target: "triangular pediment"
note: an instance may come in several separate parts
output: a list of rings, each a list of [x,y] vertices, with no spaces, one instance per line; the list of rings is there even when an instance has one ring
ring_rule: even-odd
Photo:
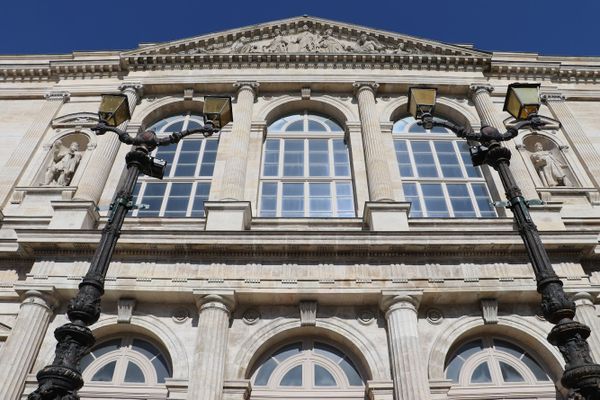
[[[327,55],[342,54],[346,55],[433,56],[472,58],[490,57],[488,53],[464,47],[423,39],[411,36],[313,17],[303,16],[256,25],[159,44],[145,46],[123,54],[126,58],[133,59],[139,57],[197,56],[206,55],[248,55],[252,54],[287,55],[320,54]]]

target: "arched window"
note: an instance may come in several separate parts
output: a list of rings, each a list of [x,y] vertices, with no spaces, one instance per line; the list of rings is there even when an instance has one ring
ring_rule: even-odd
[[[403,187],[406,199],[411,202],[410,218],[467,218],[496,217],[497,215],[490,203],[490,195],[480,168],[472,166],[467,141],[458,140],[453,132],[441,127],[435,127],[431,130],[426,130],[411,117],[406,117],[396,122],[393,127],[394,142],[398,166],[403,183]]]
[[[268,128],[268,136],[264,144],[259,210],[260,217],[355,217],[355,211],[351,169],[348,149],[344,139],[344,131],[337,123],[327,117],[305,113],[288,116],[275,121]]]
[[[253,400],[272,398],[276,395],[286,399],[303,398],[321,398],[318,396],[349,399],[364,399],[365,392],[364,383],[365,379],[351,358],[341,350],[328,344],[308,339],[304,339],[284,346],[278,349],[261,362],[252,377],[253,388],[252,395]]]
[[[86,385],[83,390],[87,388],[101,386],[114,386],[135,388],[142,387],[146,389],[159,386],[164,383],[166,378],[171,377],[171,368],[165,356],[156,345],[143,338],[128,335],[128,336],[111,339],[101,342],[93,348],[89,354],[82,359],[80,365]]]
[[[487,399],[494,394],[502,394],[502,398],[524,398],[519,396],[526,395],[528,399],[556,399],[556,393],[555,386],[541,363],[525,350],[510,341],[503,338],[485,336],[464,343],[457,348],[447,360],[445,370],[446,378],[452,381],[455,385],[449,394],[455,394],[457,399],[471,392],[469,399]],[[473,393],[479,393],[473,398]],[[452,396],[448,398],[456,398]]]
[[[168,162],[163,181],[145,176],[140,176],[134,192],[134,204],[143,204],[148,207],[133,210],[132,215],[142,217],[204,217],[204,202],[208,199],[217,151],[218,143],[218,134],[209,138],[204,138],[201,134],[188,136],[177,144],[161,147],[156,150],[154,156]],[[200,128],[203,124],[203,116],[187,113],[166,118],[147,128],[156,132],[160,136],[184,130]]]

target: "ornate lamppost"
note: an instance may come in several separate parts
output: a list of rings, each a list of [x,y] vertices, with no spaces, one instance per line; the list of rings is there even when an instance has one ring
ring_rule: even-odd
[[[132,195],[138,176],[142,174],[162,179],[167,162],[153,158],[150,154],[156,147],[176,143],[186,136],[200,132],[207,138],[233,120],[230,97],[205,97],[203,111],[204,127],[176,133],[159,139],[153,131],[141,132],[134,138],[116,127],[131,118],[126,95],[103,95],[99,113],[99,123],[91,129],[99,136],[111,131],[117,134],[121,142],[133,146],[126,156],[127,173],[110,208],[110,213],[107,223],[103,229],[99,245],[96,249],[89,268],[79,287],[78,294],[69,302],[67,314],[70,322],[56,329],[54,334],[58,342],[56,348],[54,361],[37,373],[38,388],[27,397],[31,400],[74,400],[79,399],[77,392],[84,384],[79,367],[80,360],[88,353],[95,342],[94,336],[88,327],[99,319],[101,308],[100,300],[104,292],[104,281],[126,214],[133,208]]]
[[[508,201],[508,207],[512,212],[521,237],[523,241],[537,281],[537,290],[541,295],[541,306],[545,319],[555,324],[548,336],[548,341],[553,345],[557,346],[564,358],[566,365],[561,381],[563,385],[571,390],[570,399],[600,400],[600,365],[594,364],[591,358],[588,344],[586,340],[590,334],[590,328],[574,320],[576,308],[574,302],[567,297],[562,283],[553,268],[547,253],[541,241],[537,228],[528,212],[528,203],[524,198],[509,168],[511,151],[500,144],[517,136],[520,129],[527,128],[539,129],[553,120],[537,115],[540,106],[539,95],[539,84],[524,84],[517,83],[509,85],[504,107],[516,120],[515,124],[509,127],[505,133],[500,133],[495,127],[483,126],[479,132],[474,132],[469,128],[433,118],[437,91],[433,88],[414,87],[409,89],[409,111],[426,130],[436,126],[448,128],[461,138],[479,143],[470,148],[471,158],[474,166],[485,164],[489,165],[499,173]]]

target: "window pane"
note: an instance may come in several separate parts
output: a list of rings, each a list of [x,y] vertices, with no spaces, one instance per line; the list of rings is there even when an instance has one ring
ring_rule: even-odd
[[[300,353],[301,349],[301,343],[295,343],[283,347],[273,354],[273,358],[274,358],[280,362],[282,362],[291,357]]]
[[[526,365],[532,372],[538,381],[548,381],[550,380],[547,374],[536,361],[531,358],[528,354],[524,354],[522,360]]]
[[[184,121],[182,120],[180,120],[164,128],[164,132],[180,132],[183,128]]]
[[[339,364],[342,369],[346,375],[351,386],[363,386],[363,380],[355,366],[345,357]]]
[[[204,177],[213,175],[214,166],[216,158],[217,151],[218,145],[218,141],[213,139],[207,139],[205,145],[204,152],[202,156],[202,160],[200,168],[199,175]]]
[[[165,170],[164,176],[170,176],[171,169],[173,165],[173,161],[175,156],[175,151],[177,147],[176,145],[168,145],[170,146],[159,147],[156,153],[155,157],[159,159],[163,160],[167,162],[167,166]]]
[[[314,217],[328,217],[332,216],[331,188],[329,183],[309,183],[309,216]]]
[[[124,382],[129,383],[143,383],[145,382],[145,378],[141,369],[137,365],[132,362],[129,362],[127,366],[126,375],[125,374]]]
[[[419,218],[424,216],[422,209],[419,195],[416,183],[403,183],[403,188],[405,196],[405,199],[411,203],[411,207],[409,216],[413,218]]]
[[[327,119],[325,118],[323,122],[329,127],[332,132],[343,132],[343,129],[336,123],[329,119]]]
[[[300,365],[293,368],[285,374],[280,383],[280,386],[302,386],[302,366]]]
[[[350,182],[336,182],[336,195],[337,217],[355,217],[354,200],[353,195],[352,186]]]
[[[155,346],[148,342],[141,340],[135,339],[132,344],[132,349],[142,354],[150,360],[154,358],[158,353],[159,355],[159,350]]]
[[[278,364],[273,358],[269,358],[266,362],[263,363],[258,372],[254,384],[257,386],[263,386],[267,385],[269,379],[272,373]]]
[[[331,373],[324,368],[319,365],[314,365],[314,386],[337,386],[335,379]]]
[[[503,378],[504,382],[524,382],[524,379],[518,371],[511,366],[503,362],[499,362],[501,371]]]
[[[111,362],[105,365],[99,370],[95,373],[91,380],[91,381],[102,382],[110,382],[112,381],[115,368],[116,364],[116,360]]]
[[[460,372],[464,363],[464,361],[461,357],[455,356],[448,365],[446,371],[446,378],[451,380],[455,383],[459,381],[459,378]]]
[[[439,163],[444,177],[455,178],[462,178],[463,174],[460,166],[459,161],[454,149],[453,143],[449,142],[435,141],[434,146],[436,150]]]
[[[348,149],[346,145],[342,139],[332,139],[334,155],[334,164],[335,176],[341,177],[345,177],[350,176],[350,164],[349,160]]]
[[[309,176],[329,176],[329,161],[328,140],[316,139],[308,140],[309,150]]]
[[[311,120],[309,120],[308,123],[308,131],[313,132],[323,132],[327,131],[326,127],[319,122]]]
[[[482,217],[496,217],[496,212],[492,204],[487,188],[484,184],[472,184],[472,189],[474,193],[476,202],[479,209]]]
[[[304,122],[303,120],[299,120],[290,124],[286,129],[286,131],[300,132],[304,131]]]
[[[469,149],[470,147],[466,141],[457,142],[459,149],[468,177],[472,177],[477,178],[481,177],[481,171],[479,167],[473,167]]]
[[[304,140],[289,139],[284,141],[284,176],[304,176]]]
[[[448,184],[447,188],[454,213],[454,216],[458,218],[463,218],[476,217],[476,213],[469,194],[466,184]]]
[[[205,217],[204,205],[205,201],[208,201],[210,190],[211,183],[198,183],[196,187],[196,191],[194,197],[191,216],[194,217]]]
[[[281,213],[283,217],[304,217],[304,184],[300,183],[284,183],[282,186],[282,211]]]
[[[448,212],[446,203],[441,184],[422,184],[421,187],[423,194],[426,211],[429,217],[449,217],[449,212]]]
[[[473,373],[471,377],[471,383],[491,383],[491,376],[487,362],[485,362],[481,364],[473,371]]]
[[[412,177],[414,176],[412,168],[412,164],[410,158],[408,150],[407,143],[405,140],[396,140],[394,142],[396,153],[397,162],[398,164],[401,177]]]
[[[263,171],[263,176],[278,176],[279,158],[280,139],[267,139],[265,146],[265,151]]]
[[[145,209],[138,209],[138,216],[158,216],[159,214],[166,188],[166,183],[147,183],[145,189],[141,202],[149,207]]]
[[[435,164],[433,156],[431,152],[430,143],[426,141],[412,141],[411,144],[416,165],[417,171],[419,177],[439,177]]]
[[[276,217],[277,193],[277,183],[262,183],[261,207],[261,211],[260,215],[263,217]]]
[[[154,366],[157,377],[157,383],[164,383],[166,378],[171,376],[168,368],[168,364],[166,360],[162,354],[160,354],[152,360],[152,365]]]
[[[164,214],[164,216],[169,217],[185,217],[187,212],[192,184],[190,183],[174,183],[171,187]]]

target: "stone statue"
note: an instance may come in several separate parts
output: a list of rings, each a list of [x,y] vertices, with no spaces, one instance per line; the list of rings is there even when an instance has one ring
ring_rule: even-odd
[[[318,44],[318,51],[320,52],[335,53],[342,52],[345,50],[343,45],[336,39],[332,37],[333,29],[327,29],[323,34]]]
[[[232,44],[231,48],[231,52],[234,53],[249,53],[257,49],[254,45],[250,44],[250,40],[248,37],[242,36]]]
[[[284,53],[288,51],[288,40],[282,35],[280,30],[276,28],[274,31],[275,36],[271,42],[267,45],[262,47],[264,52],[280,53]]]
[[[563,169],[568,167],[554,156],[551,151],[544,150],[542,143],[536,142],[534,145],[534,151],[531,155],[531,159],[538,173],[543,184],[548,187],[561,186],[571,186],[571,183]]]
[[[318,42],[318,37],[311,30],[307,25],[303,25],[302,29],[303,31],[296,39],[295,43],[299,44],[298,45],[298,52],[314,52],[317,50]]]
[[[359,39],[354,46],[354,48],[349,48],[349,50],[353,50],[357,52],[364,53],[377,53],[384,52],[387,48],[374,38],[371,37],[366,34],[361,34]]]
[[[52,185],[67,186],[69,185],[82,157],[81,152],[79,152],[79,144],[76,142],[71,143],[68,150],[59,139],[53,145],[51,150],[52,154],[51,162],[45,173],[44,185]]]

